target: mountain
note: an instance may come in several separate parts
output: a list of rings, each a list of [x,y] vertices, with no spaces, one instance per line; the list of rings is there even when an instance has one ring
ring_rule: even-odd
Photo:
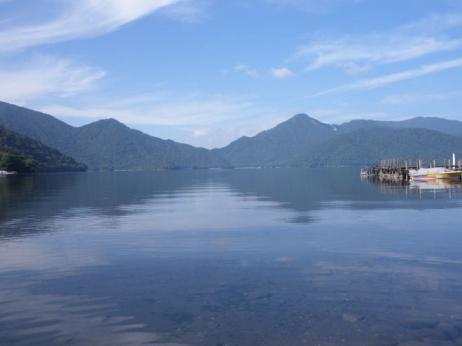
[[[150,136],[128,127],[113,119],[103,120],[81,127],[73,127],[55,118],[50,115],[6,103],[0,101],[0,125],[24,135],[40,141],[86,164],[90,169],[143,170],[173,168],[201,168],[230,167],[228,163],[217,154],[208,150]]]
[[[316,146],[328,140],[336,135],[336,131],[335,127],[323,123],[304,114],[299,114],[269,130],[260,133],[253,137],[242,137],[223,148],[214,150],[228,161],[235,166],[261,166],[282,165],[292,160],[306,152],[310,148]]]
[[[56,148],[61,150],[69,142],[73,132],[73,127],[51,116],[46,114],[3,102],[0,102],[0,125],[6,128],[46,144],[51,147]]]
[[[220,154],[235,166],[306,165],[310,166],[337,165],[350,165],[371,164],[385,158],[428,159],[444,159],[455,151],[462,149],[460,142],[462,138],[462,122],[433,117],[419,117],[401,121],[354,120],[340,125],[331,125],[320,122],[304,114],[299,114],[269,130],[260,133],[253,137],[243,137],[233,142],[228,146],[217,150]]]
[[[455,136],[462,137],[462,121],[451,120],[435,117],[416,117],[401,121],[387,121],[365,120],[355,120],[339,125],[338,128],[340,132],[350,132],[358,129],[382,126],[404,128],[417,128],[435,130],[447,134]]]
[[[136,130],[131,129],[114,119],[105,119],[76,129],[74,145],[67,150],[72,156],[77,157],[90,166],[100,169],[120,169],[124,170],[141,169],[182,168],[195,168],[228,167],[228,163],[217,155],[204,148],[197,148],[192,146],[150,136]]]
[[[377,126],[364,128],[341,134],[324,143],[313,150],[309,150],[305,155],[294,160],[292,164],[311,166],[311,167],[353,165],[368,165],[376,163],[382,159],[420,159],[428,161],[435,160],[441,161],[448,160],[454,152],[460,157],[462,156],[462,137],[451,136],[438,131],[418,128],[408,128],[382,127]]]
[[[113,119],[102,120],[80,127],[73,127],[49,115],[9,104],[0,102],[0,125],[39,141],[86,164],[90,169],[143,170],[185,168],[202,168],[306,165],[310,166],[370,164],[385,158],[428,159],[443,159],[462,148],[460,141],[462,137],[462,122],[432,117],[421,117],[400,121],[355,120],[339,125],[332,125],[321,122],[304,114],[298,114],[271,129],[262,132],[252,137],[242,137],[234,141],[224,148],[209,150],[154,137],[132,129]]]
[[[47,146],[40,142],[6,129],[0,126],[0,169],[11,171],[27,172],[38,171],[82,171],[86,170],[86,166],[78,163],[73,159],[60,153],[60,152]]]

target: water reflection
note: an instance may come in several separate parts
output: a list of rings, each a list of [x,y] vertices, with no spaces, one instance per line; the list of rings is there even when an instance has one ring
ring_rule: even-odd
[[[445,180],[423,181],[413,181],[407,182],[399,180],[395,181],[385,180],[381,180],[376,178],[362,177],[362,181],[376,186],[380,192],[389,195],[393,195],[399,198],[410,199],[428,200],[429,199],[452,200],[462,200],[462,182]]]
[[[437,186],[423,183],[406,184],[360,180],[356,169],[264,169],[260,170],[196,171],[96,173],[80,174],[64,174],[3,177],[0,181],[0,220],[22,220],[26,214],[30,219],[36,217],[42,220],[47,217],[66,216],[68,211],[85,209],[109,216],[121,216],[125,213],[130,214],[144,205],[152,205],[156,200],[164,207],[186,196],[220,190],[226,195],[237,195],[241,201],[257,200],[261,206],[266,207],[270,204],[278,208],[284,208],[295,212],[287,221],[304,222],[317,221],[310,213],[333,205],[359,209],[382,208],[396,208],[395,204],[389,202],[395,199],[433,199],[432,195],[421,192],[445,191],[454,199],[460,199],[460,184],[452,185],[441,183]],[[410,203],[399,207],[417,208],[420,206]],[[446,207],[455,206],[451,202]]]
[[[80,174],[9,177],[0,183],[0,345],[111,345],[115,344],[221,345],[407,345],[411,344],[454,345],[462,341],[462,259],[460,226],[460,186],[382,185],[360,180],[356,170],[280,170]]]
[[[426,182],[412,181],[409,185],[411,190],[427,191],[436,192],[459,193],[462,189],[462,182],[454,182],[443,180],[437,180],[432,182]]]

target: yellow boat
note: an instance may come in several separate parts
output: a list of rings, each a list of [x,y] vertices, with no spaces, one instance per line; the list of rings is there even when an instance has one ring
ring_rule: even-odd
[[[449,169],[444,167],[435,167],[433,168],[423,168],[415,170],[410,170],[409,173],[411,180],[418,181],[443,180],[462,180],[462,171]]]

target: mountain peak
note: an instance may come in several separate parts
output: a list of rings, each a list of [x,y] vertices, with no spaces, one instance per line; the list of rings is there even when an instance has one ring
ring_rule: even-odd
[[[305,113],[299,113],[290,118],[291,119],[306,119],[311,118]]]
[[[96,122],[107,124],[112,124],[123,125],[122,123],[117,120],[113,118],[104,118],[106,119],[102,119]]]
[[[309,121],[314,124],[322,124],[320,121],[312,117],[311,117],[305,113],[301,113],[297,114],[288,119],[287,122],[290,122]]]
[[[108,128],[106,127],[116,128],[120,127],[121,128],[126,128],[128,127],[124,124],[113,118],[105,118],[107,119],[102,119],[89,124],[83,127],[89,126],[92,127],[103,127]]]
[[[242,137],[220,150],[223,157],[236,166],[246,167],[247,166],[253,166],[278,165],[283,164],[304,154],[308,149],[325,141],[334,136],[336,131],[331,125],[325,124],[303,113],[300,113],[293,116],[287,120],[266,131],[261,132],[253,137]]]

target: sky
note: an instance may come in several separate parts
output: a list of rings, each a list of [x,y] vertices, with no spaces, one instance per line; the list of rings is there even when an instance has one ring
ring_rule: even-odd
[[[0,0],[0,100],[43,111],[77,127],[103,118],[113,118],[151,135],[209,148],[220,147],[243,135],[251,136],[299,113],[306,113],[322,122],[339,124],[353,119],[399,120],[417,116],[437,116],[462,121],[462,0],[123,0]]]

